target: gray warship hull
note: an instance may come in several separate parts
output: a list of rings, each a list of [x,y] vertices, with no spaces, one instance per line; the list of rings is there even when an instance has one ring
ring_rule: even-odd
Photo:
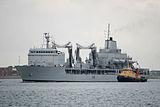
[[[105,74],[99,74],[95,73],[91,74],[93,73],[86,74],[87,70],[85,70],[86,72],[77,73],[77,74],[69,72],[68,73],[65,71],[82,71],[84,70],[72,69],[68,69],[68,70],[64,67],[52,67],[36,66],[16,66],[16,68],[19,72],[23,81],[28,81],[45,82],[110,82],[117,81],[117,74],[115,69],[115,75],[114,73],[113,75],[113,70],[110,70],[108,69],[104,71],[110,72],[112,72],[112,73],[106,74],[103,72]],[[97,69],[96,71],[98,71]]]
[[[108,39],[106,40],[105,41],[105,47],[97,52],[97,48],[94,43],[86,47],[80,45],[80,44],[76,43],[77,47],[75,51],[76,58],[74,60],[72,53],[72,47],[71,42],[66,43],[68,44],[63,45],[59,45],[53,42],[51,47],[49,43],[50,42],[50,38],[49,33],[44,33],[46,40],[46,48],[32,48],[29,50],[28,57],[28,65],[26,66],[16,66],[16,68],[19,72],[23,81],[54,81],[61,82],[65,81],[74,82],[102,82],[117,81],[117,76],[121,73],[122,69],[129,65],[133,68],[134,68],[133,64],[137,62],[136,61],[132,61],[132,57],[127,57],[127,53],[121,53],[121,49],[119,49],[118,50],[116,41],[112,40],[114,39],[108,35]],[[83,49],[90,49],[91,51],[89,54],[89,58],[86,58],[85,62],[83,62],[81,57],[80,56],[80,50]],[[56,49],[59,48],[68,48],[68,53],[69,57],[65,62],[65,53],[58,50]],[[141,74],[147,75],[149,74],[148,69],[142,69],[140,73]]]

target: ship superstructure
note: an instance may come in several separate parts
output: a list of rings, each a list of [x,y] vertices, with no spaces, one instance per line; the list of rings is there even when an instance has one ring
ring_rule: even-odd
[[[131,66],[133,70],[135,69],[133,65],[137,61],[132,61],[132,57],[128,58],[126,53],[121,53],[121,49],[119,49],[118,50],[116,41],[114,41],[112,37],[109,37],[109,32],[108,34],[108,38],[109,39],[105,40],[105,44],[104,48],[99,50],[99,52],[97,52],[97,48],[94,43],[86,47],[81,45],[77,43],[77,47],[75,51],[76,55],[76,57],[74,60],[72,53],[72,47],[71,42],[66,43],[68,44],[63,45],[59,45],[53,41],[51,45],[50,42],[50,38],[49,33],[44,33],[46,40],[46,48],[34,48],[29,50],[28,59],[28,65],[26,66],[16,66],[17,70],[19,71],[23,81],[70,81],[74,82],[79,81],[117,81],[117,76],[127,65],[129,62],[130,68]],[[89,54],[89,59],[86,59],[85,62],[82,62],[82,58],[80,56],[80,50],[82,50],[83,49],[90,49],[91,51]],[[66,62],[65,61],[65,53],[58,50],[58,48],[67,48],[68,50],[68,58]],[[140,74],[150,75],[149,74],[149,70],[147,69],[141,69],[139,70]]]
[[[50,47],[49,46],[49,38],[50,38],[48,33],[43,33],[45,34],[46,42],[46,48],[34,48],[29,50],[28,59],[28,65],[31,66],[51,66],[60,65],[64,65],[65,61],[65,53],[63,52],[61,52],[54,48]]]

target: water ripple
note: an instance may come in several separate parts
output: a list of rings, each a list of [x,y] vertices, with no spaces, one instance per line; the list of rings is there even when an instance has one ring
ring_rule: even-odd
[[[72,107],[118,107],[159,107],[160,105],[160,80],[152,80],[148,82],[144,83],[132,83],[104,82],[82,83],[78,82],[76,83],[72,83],[62,82],[63,83],[50,82],[44,83],[46,82],[39,83],[41,82],[33,83],[22,83],[21,80],[17,79],[12,79],[6,80],[8,79],[2,79],[0,83],[0,107],[10,107],[8,106],[16,107],[18,106],[21,107]]]

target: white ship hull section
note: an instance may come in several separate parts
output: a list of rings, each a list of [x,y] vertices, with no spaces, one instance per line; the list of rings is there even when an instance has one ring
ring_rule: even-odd
[[[53,67],[31,66],[18,66],[16,67],[18,71],[19,71],[23,81],[62,81],[79,82],[92,82],[90,81],[97,82],[104,82],[113,81],[117,81],[117,75],[113,74],[115,75],[105,75],[89,74],[68,74],[65,72],[65,68],[63,67]]]

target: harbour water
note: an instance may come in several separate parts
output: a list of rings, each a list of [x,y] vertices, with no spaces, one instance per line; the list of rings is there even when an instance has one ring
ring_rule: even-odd
[[[127,82],[129,83],[109,82],[35,82],[23,83],[21,79],[0,79],[0,107],[10,107],[8,106],[15,107],[160,107],[160,80],[156,80],[156,79],[153,80],[151,79],[146,82],[141,83],[139,82],[135,83]]]

